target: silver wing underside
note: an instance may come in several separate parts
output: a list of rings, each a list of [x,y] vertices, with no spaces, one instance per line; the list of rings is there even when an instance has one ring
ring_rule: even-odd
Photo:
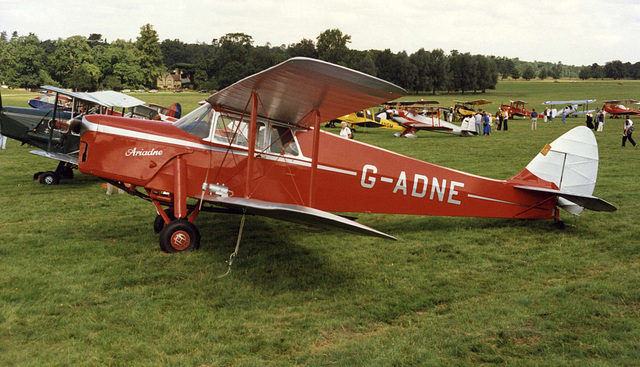
[[[215,205],[249,214],[263,216],[295,223],[330,229],[336,229],[356,234],[378,237],[387,239],[396,240],[394,237],[346,218],[327,212],[303,206],[262,201],[258,200],[250,199],[229,197],[225,198],[221,197],[208,201]]]

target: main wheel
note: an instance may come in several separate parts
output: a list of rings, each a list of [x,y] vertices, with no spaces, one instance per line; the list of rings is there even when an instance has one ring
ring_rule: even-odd
[[[40,175],[39,180],[40,183],[46,185],[55,185],[59,184],[59,177],[55,172],[51,171],[46,171]]]
[[[183,219],[176,219],[164,226],[159,235],[159,242],[161,250],[168,253],[182,252],[191,251],[199,248],[200,242],[200,234],[196,226],[187,220]]]
[[[155,219],[153,224],[154,232],[156,233],[160,233],[160,231],[164,228],[165,224],[164,218],[159,214],[158,214]],[[164,211],[172,222],[175,218],[173,209],[168,209]]]

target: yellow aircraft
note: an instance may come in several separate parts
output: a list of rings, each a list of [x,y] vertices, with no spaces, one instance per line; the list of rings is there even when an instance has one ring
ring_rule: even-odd
[[[405,130],[402,126],[395,122],[386,118],[386,114],[378,112],[378,114],[374,114],[373,108],[369,108],[340,117],[336,120],[347,122],[350,126],[383,128],[397,130]]]
[[[454,110],[461,118],[461,119],[468,116],[474,115],[480,110],[484,110],[484,105],[493,103],[492,102],[484,99],[478,99],[480,100],[468,101],[454,101],[455,105]],[[482,108],[479,107],[482,106]]]

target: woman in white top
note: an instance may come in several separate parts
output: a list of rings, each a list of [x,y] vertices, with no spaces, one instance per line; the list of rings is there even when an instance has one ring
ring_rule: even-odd
[[[346,122],[342,122],[341,124],[342,128],[340,132],[340,136],[348,139],[352,137],[350,128],[348,127]]]

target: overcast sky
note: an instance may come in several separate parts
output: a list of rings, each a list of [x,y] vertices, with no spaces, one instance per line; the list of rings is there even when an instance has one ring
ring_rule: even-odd
[[[33,32],[40,40],[64,38],[75,35],[89,36],[92,32],[100,34],[110,42],[116,39],[135,40],[144,24],[151,23],[161,39],[178,39],[187,43],[203,42],[207,43],[228,33],[242,32],[253,37],[256,47],[269,43],[273,46],[296,43],[305,38],[313,40],[325,30],[337,28],[352,38],[348,48],[360,50],[370,49],[414,52],[421,48],[428,50],[439,48],[448,53],[453,50],[475,54],[502,56],[528,61],[561,62],[568,65],[588,65],[616,60],[634,63],[640,61],[640,47],[636,44],[640,29],[640,0],[422,0],[171,0],[77,0],[55,1],[31,0],[0,0],[0,31],[5,30],[10,37],[14,30],[21,36]]]

